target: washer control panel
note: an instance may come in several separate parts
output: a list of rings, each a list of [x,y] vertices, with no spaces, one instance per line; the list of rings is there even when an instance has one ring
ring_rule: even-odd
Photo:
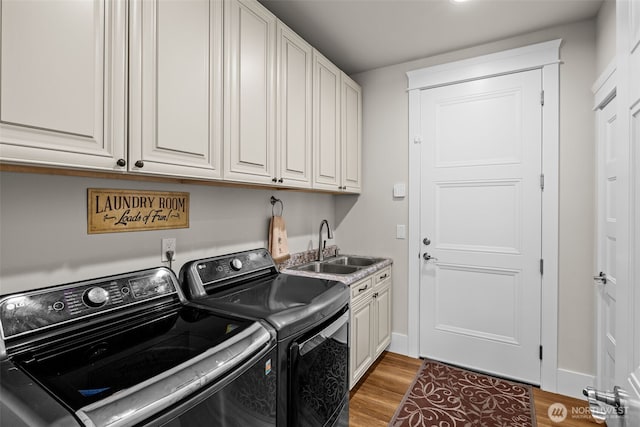
[[[157,268],[142,271],[42,289],[0,297],[0,330],[3,339],[9,339],[68,322],[95,316],[101,313],[120,309],[162,297],[176,294],[177,280],[171,269]]]

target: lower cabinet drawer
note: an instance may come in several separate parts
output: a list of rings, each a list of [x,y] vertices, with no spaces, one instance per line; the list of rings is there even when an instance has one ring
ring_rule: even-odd
[[[357,298],[366,294],[372,289],[372,280],[373,279],[369,278],[351,285],[351,294],[352,302],[355,303]]]

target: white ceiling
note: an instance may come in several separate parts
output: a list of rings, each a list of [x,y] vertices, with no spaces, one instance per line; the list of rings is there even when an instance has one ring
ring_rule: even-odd
[[[450,0],[259,0],[272,12],[348,74],[359,72],[481,44],[557,25],[595,17],[604,0],[470,0],[464,3],[455,3]]]

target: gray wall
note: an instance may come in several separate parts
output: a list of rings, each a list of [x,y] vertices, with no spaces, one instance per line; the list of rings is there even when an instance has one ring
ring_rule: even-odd
[[[395,239],[396,224],[408,224],[408,199],[393,199],[392,194],[393,183],[408,182],[408,105],[406,71],[560,38],[564,40],[561,50],[560,139],[560,178],[559,289],[559,367],[591,375],[595,371],[593,325],[593,287],[591,276],[594,270],[594,194],[595,190],[594,163],[594,115],[591,110],[592,100],[590,89],[595,79],[596,57],[596,30],[595,19],[561,26],[484,45],[362,73],[352,76],[363,88],[363,183],[363,194],[358,198],[336,198],[336,217],[341,247],[345,252],[368,253],[392,257],[394,261],[393,333],[406,335],[408,323],[418,321],[407,317],[407,240]],[[408,230],[407,235],[418,231]]]
[[[596,76],[599,76],[614,59],[616,52],[616,4],[615,0],[605,0],[598,13],[596,20],[596,57],[597,61],[596,72]]]
[[[334,196],[319,194],[196,185],[185,185],[1,172],[0,177],[0,293],[19,291],[162,265],[160,257],[161,239],[165,237],[177,237],[177,259],[173,266],[175,272],[188,260],[259,247],[266,247],[268,243],[268,226],[271,210],[269,199],[272,194],[283,200],[290,252],[298,252],[317,247],[317,235],[320,222],[325,218],[334,225]],[[190,192],[190,228],[183,229],[87,235],[87,188],[117,188]]]

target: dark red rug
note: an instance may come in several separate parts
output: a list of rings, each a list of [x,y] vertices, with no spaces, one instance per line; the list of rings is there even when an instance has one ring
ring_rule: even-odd
[[[389,425],[391,427],[503,427],[535,427],[536,425],[531,386],[469,371],[427,359],[418,372],[416,378],[404,397]]]

